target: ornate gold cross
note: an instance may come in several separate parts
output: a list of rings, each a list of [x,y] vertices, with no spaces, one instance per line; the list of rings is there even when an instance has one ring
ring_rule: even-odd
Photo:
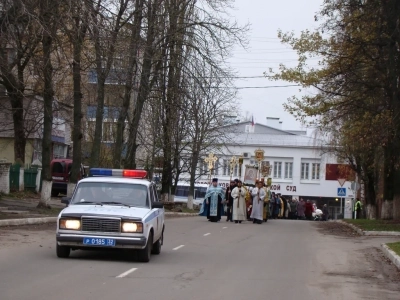
[[[214,167],[215,162],[219,159],[212,153],[210,153],[209,156],[204,159],[204,161],[208,164],[208,168],[210,171],[215,168]]]

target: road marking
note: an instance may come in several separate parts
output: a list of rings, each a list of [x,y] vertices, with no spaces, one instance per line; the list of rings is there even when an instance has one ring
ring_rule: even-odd
[[[227,229],[229,227],[223,227],[223,229]]]
[[[116,278],[121,278],[125,277],[130,274],[137,270],[137,268],[133,268],[117,276]]]
[[[206,236],[210,235],[210,233],[206,233],[206,234],[203,235]]]
[[[183,245],[181,245],[177,247],[172,249],[173,250],[177,250],[185,246]]]

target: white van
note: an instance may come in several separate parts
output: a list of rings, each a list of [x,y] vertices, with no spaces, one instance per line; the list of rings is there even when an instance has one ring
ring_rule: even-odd
[[[188,199],[189,193],[190,184],[186,182],[178,182],[177,188],[175,193],[174,202],[180,202],[187,203]],[[207,191],[209,185],[205,184],[195,184],[195,189],[193,197],[193,202],[194,204],[198,205],[202,204]]]

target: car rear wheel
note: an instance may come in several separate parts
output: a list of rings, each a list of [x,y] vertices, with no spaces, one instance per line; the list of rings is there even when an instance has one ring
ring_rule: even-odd
[[[149,237],[145,248],[138,251],[138,260],[141,262],[149,262],[150,260],[152,250],[153,246],[153,234],[151,233],[150,232]]]
[[[70,247],[62,246],[61,246],[57,244],[56,249],[57,257],[62,258],[68,258],[70,254],[70,249],[71,251]]]
[[[154,254],[159,255],[161,252],[161,248],[163,244],[163,239],[164,239],[163,237],[164,231],[163,229],[161,236],[156,243],[153,244],[152,251],[151,253]]]

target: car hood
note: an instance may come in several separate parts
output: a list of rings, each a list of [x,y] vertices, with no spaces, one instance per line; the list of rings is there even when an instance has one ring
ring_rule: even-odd
[[[151,210],[147,208],[130,207],[117,205],[91,205],[71,205],[63,210],[61,212],[59,216],[70,215],[80,216],[85,215],[98,216],[121,217],[138,218],[143,219]]]

